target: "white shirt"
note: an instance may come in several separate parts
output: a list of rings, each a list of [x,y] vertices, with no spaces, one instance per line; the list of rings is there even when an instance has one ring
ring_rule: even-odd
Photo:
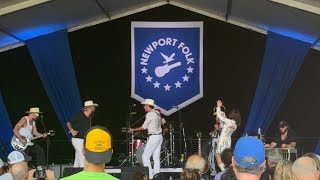
[[[21,136],[30,138],[33,137],[32,131],[34,124],[35,126],[35,122],[34,120],[31,126],[29,120],[29,119],[26,115],[24,118],[26,118],[27,121],[26,122],[27,126],[25,127],[21,127],[18,132],[19,132],[19,133]]]
[[[11,174],[12,173],[6,173],[0,176],[0,180],[13,180],[13,178]]]
[[[162,130],[161,125],[162,121],[161,120],[160,114],[154,110],[152,110],[146,114],[146,118],[142,126],[143,128],[148,130],[148,134],[161,134]]]
[[[220,107],[217,107],[217,116],[220,120],[221,121],[220,124],[223,124],[222,129],[220,136],[227,137],[231,137],[233,133],[237,128],[236,122],[234,120],[226,118],[227,117],[222,116]]]

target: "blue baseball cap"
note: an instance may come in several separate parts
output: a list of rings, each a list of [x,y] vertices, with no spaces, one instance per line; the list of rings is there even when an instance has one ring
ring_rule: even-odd
[[[265,148],[261,140],[258,139],[253,137],[241,137],[235,145],[234,156],[236,163],[242,166],[249,167],[254,167],[259,165],[265,161]]]

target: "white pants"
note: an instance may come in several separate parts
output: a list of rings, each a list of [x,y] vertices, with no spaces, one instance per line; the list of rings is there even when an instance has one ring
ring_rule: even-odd
[[[146,144],[146,146],[142,156],[143,164],[143,165],[148,167],[149,169],[149,178],[152,179],[153,179],[154,174],[156,174],[160,172],[160,157],[161,145],[163,141],[163,139],[162,134],[158,135],[153,135],[149,136],[149,138]],[[153,157],[154,164],[154,168],[152,171],[151,161],[150,163],[151,154]]]
[[[84,140],[79,138],[72,138],[72,145],[74,146],[75,150],[75,154],[74,167],[84,167],[84,162],[85,158],[82,153],[83,146]]]

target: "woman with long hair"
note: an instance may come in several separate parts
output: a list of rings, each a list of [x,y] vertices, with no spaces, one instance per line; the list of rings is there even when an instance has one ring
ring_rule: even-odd
[[[277,164],[275,171],[273,180],[293,180],[292,171],[292,162],[287,160],[280,160]]]
[[[222,171],[225,169],[224,166],[223,162],[221,160],[221,155],[220,155],[226,148],[230,148],[231,146],[231,137],[233,133],[237,128],[238,125],[239,127],[241,120],[241,116],[239,111],[235,109],[234,109],[229,113],[228,118],[227,118],[221,110],[222,102],[223,101],[219,100],[217,102],[217,116],[220,122],[222,128],[217,147],[215,156],[217,161],[218,166],[219,166]]]

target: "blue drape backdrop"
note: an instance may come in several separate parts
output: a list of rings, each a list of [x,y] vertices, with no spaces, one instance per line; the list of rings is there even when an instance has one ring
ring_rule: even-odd
[[[0,124],[1,128],[0,133],[0,157],[2,160],[6,160],[7,158],[7,156],[13,149],[10,143],[10,141],[13,135],[13,129],[7,111],[1,92],[0,93]]]
[[[248,120],[245,129],[245,133],[249,133],[257,132],[259,127],[264,135],[277,112],[285,96],[295,77],[297,72],[302,64],[306,55],[312,44],[301,41],[277,34],[272,32],[268,32],[266,45],[263,62],[254,98]]]
[[[33,61],[43,85],[55,111],[61,124],[69,138],[71,137],[66,126],[67,121],[75,114],[81,110],[82,105],[79,91],[75,74],[73,65],[72,58],[69,47],[68,34],[67,30],[64,30],[35,38],[26,41],[26,44]]]
[[[320,141],[319,141],[317,146],[315,150],[315,153],[319,155],[320,155]]]

